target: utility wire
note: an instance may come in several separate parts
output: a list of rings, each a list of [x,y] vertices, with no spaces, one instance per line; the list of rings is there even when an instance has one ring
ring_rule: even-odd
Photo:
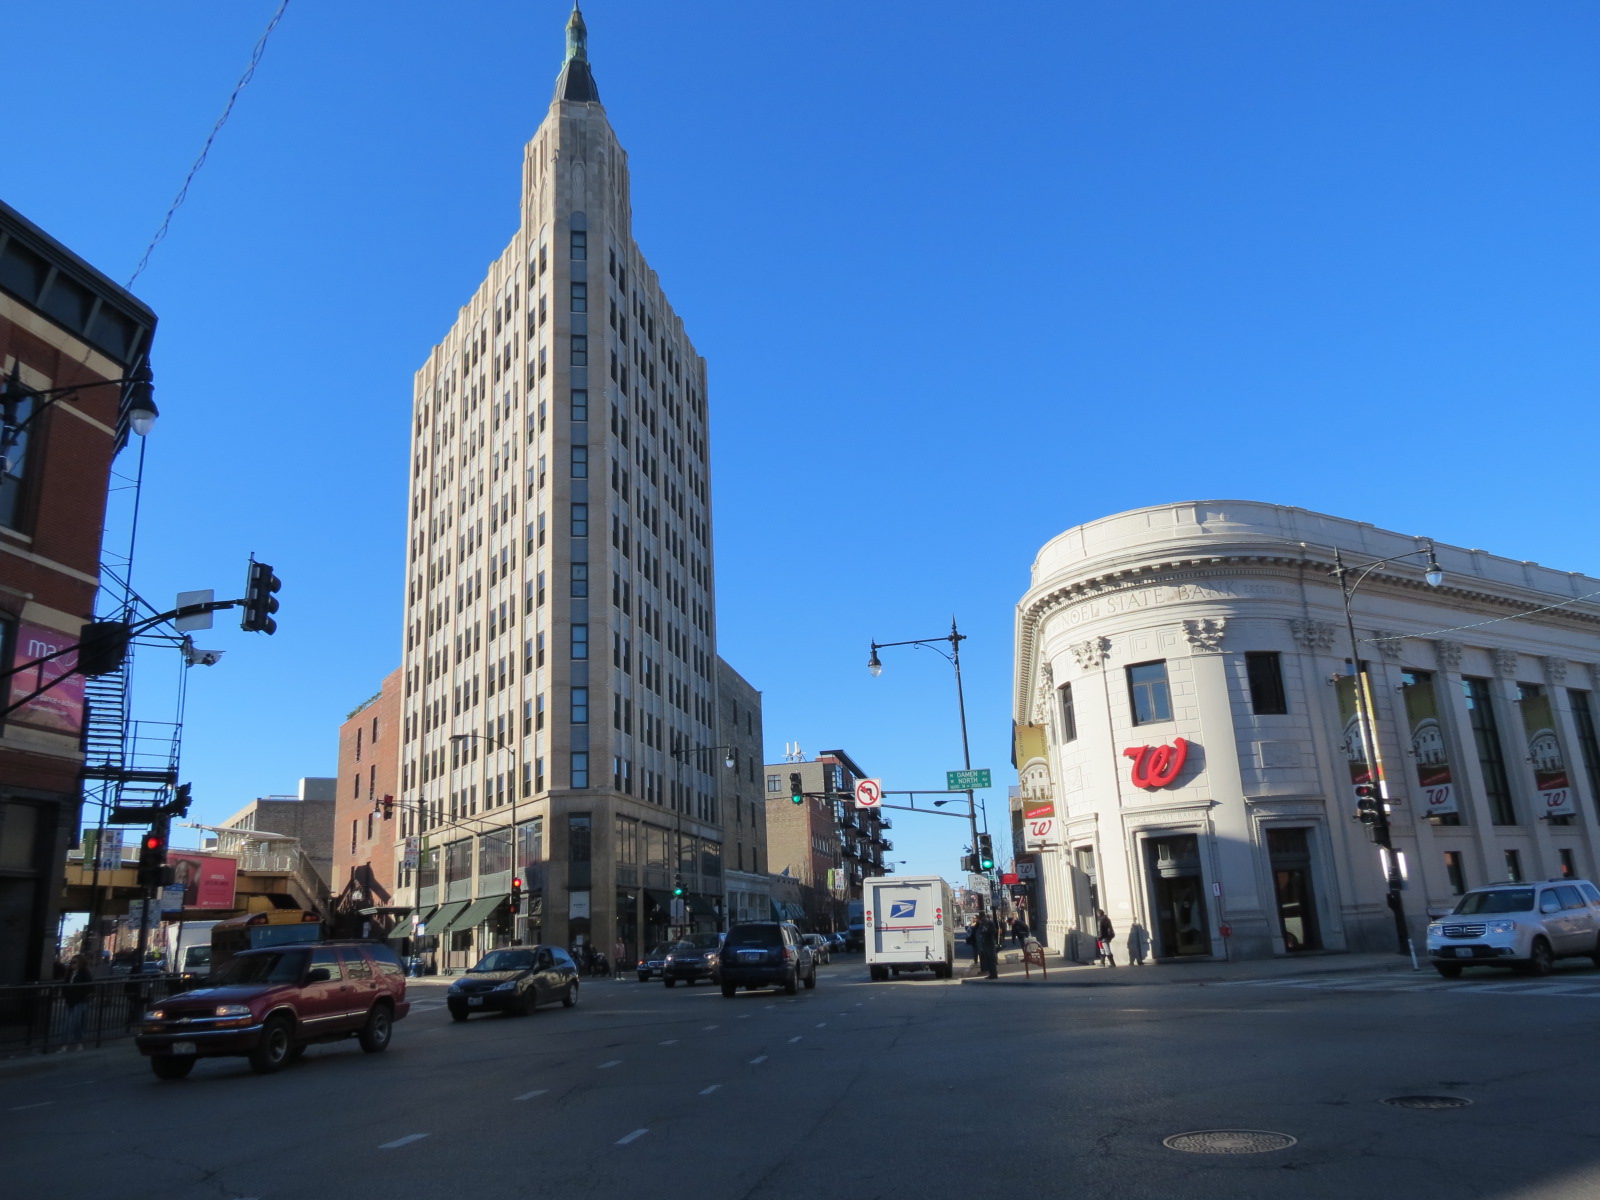
[[[130,290],[136,280],[145,268],[155,248],[167,234],[173,216],[186,199],[190,185],[203,165],[218,134],[228,119],[241,92],[251,80],[262,57],[268,40],[280,21],[290,0],[282,1],[255,45],[248,65],[236,84],[222,112],[207,137],[199,155],[193,164],[158,228],[125,286]]]
[[[1600,595],[1600,591],[1595,591],[1569,600],[1536,609],[1470,624],[1434,630],[1430,632],[1359,639],[1364,642],[1372,643],[1404,640],[1408,638],[1426,638],[1445,633],[1467,630],[1563,608]]]

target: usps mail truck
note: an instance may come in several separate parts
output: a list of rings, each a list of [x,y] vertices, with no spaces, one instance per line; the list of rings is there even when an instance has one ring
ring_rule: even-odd
[[[903,877],[882,876],[865,879],[863,900],[866,960],[872,980],[881,981],[905,971],[929,970],[938,978],[952,978],[955,960],[955,927],[960,917],[950,885],[940,876]]]

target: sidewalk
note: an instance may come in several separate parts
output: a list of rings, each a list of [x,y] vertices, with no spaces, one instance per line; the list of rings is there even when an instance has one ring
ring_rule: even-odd
[[[997,980],[970,974],[972,964],[970,958],[957,964],[957,979],[964,984],[1064,987],[1140,986],[1160,983],[1199,985],[1344,972],[1412,972],[1410,958],[1392,953],[1320,953],[1230,962],[1208,960],[1148,962],[1143,967],[1120,963],[1116,968],[1074,963],[1052,950],[1045,951],[1049,978],[1045,980],[1036,964],[1025,971],[1020,950],[1010,949],[1001,952]]]

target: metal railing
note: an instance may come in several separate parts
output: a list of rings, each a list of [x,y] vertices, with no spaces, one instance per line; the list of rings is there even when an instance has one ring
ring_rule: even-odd
[[[47,1051],[100,1044],[136,1034],[144,1012],[152,1004],[196,985],[175,975],[117,976],[77,985],[53,982],[0,987],[0,1056]],[[75,1004],[68,1001],[81,996]]]

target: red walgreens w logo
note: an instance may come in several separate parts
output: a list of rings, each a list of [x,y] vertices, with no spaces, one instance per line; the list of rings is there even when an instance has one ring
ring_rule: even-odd
[[[1130,777],[1134,785],[1143,788],[1165,787],[1175,780],[1187,759],[1188,741],[1177,737],[1172,745],[1128,747],[1123,752],[1124,756],[1134,759]]]

